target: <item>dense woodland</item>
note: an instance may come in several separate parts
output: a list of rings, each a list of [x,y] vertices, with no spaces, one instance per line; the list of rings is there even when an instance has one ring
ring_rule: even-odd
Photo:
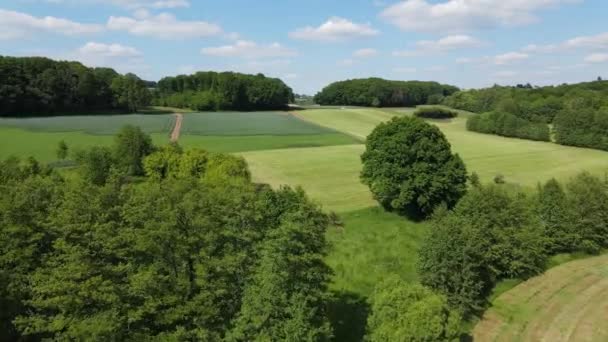
[[[21,336],[29,340],[146,341],[254,341],[316,341],[329,339],[331,329],[326,314],[327,286],[331,272],[323,260],[328,250],[324,235],[330,219],[298,189],[284,188],[273,190],[266,185],[252,183],[246,163],[239,157],[196,150],[183,150],[177,145],[155,147],[138,128],[126,127],[116,138],[114,146],[73,151],[80,165],[68,178],[34,160],[7,159],[0,166],[0,329],[0,340],[13,341]],[[66,147],[60,146],[58,152],[65,153]]]
[[[294,102],[294,95],[291,89],[279,79],[266,77],[262,74],[252,75],[230,72],[198,72],[192,75],[181,75],[174,77],[168,77],[161,79],[158,83],[153,103],[157,105],[184,108],[190,108],[196,110],[261,110],[284,109],[288,103]]]
[[[428,103],[433,104],[440,103],[444,97],[452,94],[459,90],[457,87],[441,84],[434,82],[412,81],[393,81],[376,78],[369,78],[367,79],[356,79],[337,82],[330,84],[314,96],[315,103],[322,105],[349,105],[358,106],[391,107],[414,106]]]
[[[538,140],[549,140],[547,132],[541,125],[552,124],[555,140],[559,144],[608,150],[608,81],[597,80],[597,81],[576,84],[544,87],[533,87],[529,85],[516,87],[507,87],[495,86],[490,88],[457,92],[443,100],[443,104],[455,108],[480,113],[494,113],[492,114],[483,114],[481,118],[472,118],[468,126],[470,130],[507,136]]]
[[[22,116],[101,112],[132,112],[143,106],[148,105],[150,100],[150,93],[146,87],[146,83],[133,74],[121,75],[109,68],[89,68],[78,62],[58,61],[40,57],[0,57],[0,116]]]

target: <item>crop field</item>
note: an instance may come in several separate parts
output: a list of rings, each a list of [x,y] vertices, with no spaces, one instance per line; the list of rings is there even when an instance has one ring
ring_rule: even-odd
[[[336,133],[332,129],[324,127],[305,121],[299,119],[290,114],[282,112],[210,112],[206,113],[193,113],[184,116],[184,120],[182,134],[194,135],[217,136],[243,136],[266,135],[312,135],[317,134]]]
[[[608,341],[608,327],[606,320],[608,313],[608,254],[597,257],[575,261],[554,268],[511,289],[494,300],[492,308],[488,310],[473,331],[474,341],[550,341],[554,342],[579,341]]]
[[[148,133],[169,133],[173,127],[175,119],[173,115],[156,115],[132,114],[130,115],[94,115],[80,116],[76,115],[49,117],[23,118],[0,118],[0,127],[7,127],[18,128],[30,131],[45,132],[80,132],[93,135],[112,135],[117,133],[120,128],[126,125],[131,125],[138,126],[144,131]]]

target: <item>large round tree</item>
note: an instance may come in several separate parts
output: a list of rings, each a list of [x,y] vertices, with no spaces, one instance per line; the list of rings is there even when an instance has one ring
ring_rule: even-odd
[[[465,165],[457,154],[452,154],[450,145],[440,130],[435,126],[429,124],[420,119],[407,117],[399,117],[378,125],[367,139],[366,150],[362,156],[363,168],[361,176],[363,183],[369,186],[375,198],[386,209],[417,218],[425,217],[431,214],[443,202],[449,207],[453,206],[465,192],[467,177]]]

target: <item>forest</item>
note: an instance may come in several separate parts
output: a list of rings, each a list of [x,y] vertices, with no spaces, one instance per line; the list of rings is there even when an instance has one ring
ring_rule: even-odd
[[[0,163],[0,340],[64,340],[113,341],[140,340],[179,341],[183,340],[214,341],[290,340],[295,341],[327,340],[332,335],[326,312],[330,271],[323,260],[329,248],[324,235],[330,220],[301,190],[284,187],[274,190],[266,185],[253,183],[243,158],[196,149],[183,150],[179,145],[153,146],[149,137],[136,127],[126,126],[118,134],[113,145],[72,151],[65,143],[58,146],[58,156],[74,158],[79,165],[69,177],[32,159],[9,158]]]
[[[437,104],[441,102],[445,96],[448,96],[458,91],[458,87],[433,82],[411,81],[393,81],[376,78],[369,78],[365,79],[355,79],[336,82],[327,86],[314,96],[315,103],[322,105],[345,105],[379,107],[395,107],[414,106],[424,104]]]
[[[78,62],[56,61],[41,57],[0,57],[0,116],[11,116],[15,117],[41,115],[78,114],[100,112],[133,112],[140,108],[149,104],[150,94],[146,87],[146,83],[133,74],[121,75],[109,68],[89,68]]]
[[[558,144],[608,150],[608,81],[597,80],[597,81],[546,87],[518,86],[514,87],[494,86],[486,89],[460,91],[444,99],[442,104],[455,108],[482,114],[480,118],[471,118],[468,127],[474,131],[535,140],[549,140],[546,130],[542,125],[552,125],[555,140]]]
[[[262,74],[252,75],[230,72],[198,72],[192,75],[181,75],[173,77],[165,77],[158,82],[153,101],[155,105],[194,109],[202,111],[229,110],[271,110],[284,109],[288,103],[294,102],[294,95],[291,88],[279,79],[266,77]]]

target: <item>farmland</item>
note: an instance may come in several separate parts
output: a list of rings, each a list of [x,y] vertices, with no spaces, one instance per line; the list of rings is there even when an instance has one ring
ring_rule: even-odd
[[[411,115],[414,109],[397,109],[334,108],[305,110],[290,114],[276,112],[244,113],[186,113],[179,145],[237,154],[246,158],[255,182],[269,183],[275,187],[285,184],[302,187],[310,197],[328,211],[336,211],[343,224],[328,231],[327,236],[333,247],[326,261],[335,273],[330,288],[336,295],[348,297],[355,304],[343,310],[364,310],[364,301],[373,291],[375,285],[389,274],[397,274],[406,281],[414,282],[418,280],[416,269],[419,245],[428,228],[428,223],[411,221],[380,209],[368,189],[359,179],[361,164],[360,156],[364,149],[363,141],[376,125],[395,116]],[[498,174],[504,175],[507,183],[531,190],[537,183],[555,177],[565,181],[583,169],[600,175],[608,170],[608,153],[595,150],[567,147],[549,143],[506,138],[465,131],[465,121],[469,114],[461,111],[458,118],[449,120],[428,120],[443,131],[455,151],[463,157],[469,171],[478,173],[483,182],[490,182]],[[43,161],[54,161],[57,143],[63,139],[73,148],[110,144],[114,133],[124,124],[134,124],[151,134],[156,145],[167,143],[174,120],[173,115],[129,115],[123,117],[111,116],[39,118],[35,119],[5,119],[0,122],[0,156],[16,155],[23,156],[33,155]],[[350,340],[360,338],[354,325],[345,323],[337,332],[339,338]],[[500,310],[501,297],[495,302],[496,310]],[[339,303],[334,309],[338,310],[345,303]],[[493,331],[483,334],[499,334]]]
[[[481,322],[475,327],[473,335],[476,341],[554,341],[558,342],[573,341],[606,341],[608,337],[608,328],[605,323],[608,305],[608,256],[604,255],[597,257],[575,261],[556,267],[537,277],[530,279],[498,297],[493,303],[493,307],[486,312]]]

